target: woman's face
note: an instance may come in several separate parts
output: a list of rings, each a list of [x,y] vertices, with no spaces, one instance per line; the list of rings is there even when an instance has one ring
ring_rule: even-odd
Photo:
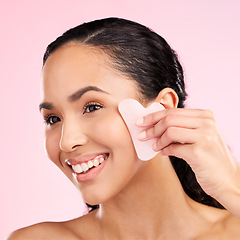
[[[125,98],[132,98],[138,100],[137,89],[134,82],[125,78],[112,69],[108,63],[109,59],[105,54],[98,49],[75,44],[68,44],[58,49],[50,55],[43,68],[42,76],[43,80],[43,98],[40,107],[46,122],[46,147],[49,157],[80,190],[84,200],[90,204],[99,204],[111,198],[121,191],[130,182],[142,163],[137,157],[127,128],[118,111],[118,103]]]

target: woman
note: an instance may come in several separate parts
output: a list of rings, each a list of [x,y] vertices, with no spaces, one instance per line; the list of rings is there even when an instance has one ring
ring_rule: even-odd
[[[76,186],[80,190],[85,202],[93,207],[92,211],[86,215],[70,221],[56,223],[44,222],[14,232],[9,239],[217,239],[239,239],[240,229],[240,208],[238,203],[240,199],[240,166],[231,156],[219,133],[212,113],[207,110],[197,110],[183,109],[186,96],[182,68],[175,53],[163,38],[142,25],[122,19],[109,18],[84,24],[69,30],[49,45],[44,56],[42,76],[43,82],[43,100],[39,107],[46,123],[46,147],[49,157]],[[146,116],[135,123],[141,126],[147,126],[147,130],[139,134],[139,140],[144,141],[157,137],[157,142],[153,147],[158,154],[149,161],[142,161],[138,159],[128,130],[118,110],[118,103],[127,98],[138,100],[145,108],[155,101],[161,103],[165,109]]]

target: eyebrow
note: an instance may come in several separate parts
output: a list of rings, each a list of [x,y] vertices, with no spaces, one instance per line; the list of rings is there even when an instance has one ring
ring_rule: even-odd
[[[103,92],[101,93],[109,94],[109,93],[95,86],[89,86],[85,87],[81,89],[80,89],[74,93],[70,96],[69,95],[68,99],[70,102],[74,102],[80,99],[84,93],[85,94],[87,92],[92,91]]]
[[[48,110],[52,110],[54,108],[52,104],[47,102],[44,102],[39,105],[39,110],[40,112],[43,108]]]
[[[68,99],[70,102],[74,102],[78,100],[86,93],[90,91],[103,92],[101,93],[109,94],[109,93],[95,86],[88,86],[83,88],[82,88],[77,91],[68,97]],[[44,102],[39,105],[39,108],[40,112],[43,108],[48,110],[52,110],[54,107],[52,103],[46,102]]]

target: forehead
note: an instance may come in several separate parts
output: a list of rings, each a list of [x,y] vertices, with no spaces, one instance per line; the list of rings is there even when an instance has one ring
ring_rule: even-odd
[[[51,98],[55,95],[70,95],[79,88],[82,88],[90,85],[99,87],[108,92],[118,94],[131,92],[131,94],[136,93],[136,88],[134,80],[129,80],[112,67],[110,58],[100,49],[96,47],[92,47],[74,43],[75,44],[68,44],[61,47],[50,55],[44,65],[42,73],[43,91],[43,98]]]
[[[54,51],[48,58],[43,68],[42,75],[44,84],[49,84],[54,81],[59,83],[67,77],[69,81],[78,78],[78,81],[84,80],[93,79],[95,75],[99,74],[108,68],[106,61],[107,56],[104,53],[97,49],[75,44],[67,44]]]

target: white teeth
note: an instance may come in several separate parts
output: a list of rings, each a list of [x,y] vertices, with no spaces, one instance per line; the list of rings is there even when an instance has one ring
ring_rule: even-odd
[[[88,161],[88,167],[91,168],[94,166],[92,162],[93,161]]]
[[[72,168],[74,172],[79,173],[86,172],[93,167],[97,167],[99,164],[103,163],[105,159],[103,155],[98,155],[100,156],[94,157],[96,158],[92,160],[94,161],[89,160],[88,162],[80,164],[74,165],[72,165]]]
[[[100,164],[101,163],[105,160],[104,157],[101,157],[99,160]]]
[[[81,166],[83,171],[86,172],[89,168],[87,164],[86,163],[82,163]]]
[[[93,165],[96,167],[100,164],[98,159],[94,159]]]
[[[77,173],[79,173],[83,172],[82,167],[81,168],[80,164],[78,164],[73,166],[72,165],[73,170]]]

